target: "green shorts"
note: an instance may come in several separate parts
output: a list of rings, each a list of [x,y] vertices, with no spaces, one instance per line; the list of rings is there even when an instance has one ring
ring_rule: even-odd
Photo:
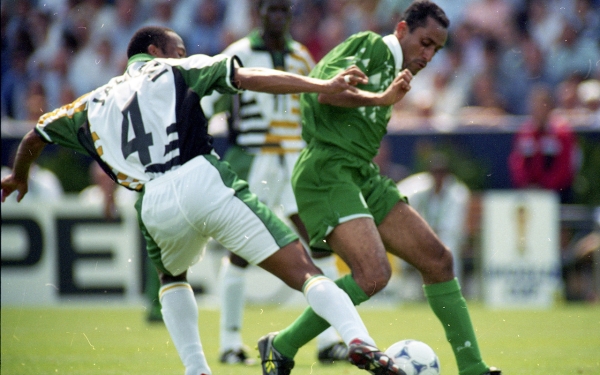
[[[236,145],[232,145],[228,147],[228,148],[223,158],[225,162],[229,163],[232,169],[238,176],[241,179],[248,181],[249,172],[252,165],[254,159],[254,155],[247,152],[241,147]]]
[[[401,195],[395,183],[390,179],[380,174],[378,166],[373,163],[357,157],[337,147],[317,142],[313,142],[303,150],[294,170],[292,182],[300,216],[308,231],[311,249],[318,251],[332,251],[326,242],[326,238],[337,225],[359,217],[372,217],[378,226],[394,206],[400,201],[408,202],[405,196]]]

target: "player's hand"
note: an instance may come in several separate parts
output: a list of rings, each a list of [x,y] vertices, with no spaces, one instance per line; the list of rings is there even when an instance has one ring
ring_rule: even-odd
[[[1,202],[5,202],[5,199],[9,196],[15,191],[18,191],[17,202],[20,202],[28,191],[28,185],[27,181],[21,181],[17,179],[11,174],[2,179],[1,184]]]
[[[336,94],[345,91],[345,90],[356,91],[356,85],[360,84],[364,84],[368,83],[368,78],[357,66],[353,65],[337,75],[328,82],[328,86],[330,90],[326,94]]]
[[[407,69],[405,69],[399,73],[392,83],[382,94],[381,101],[380,105],[385,106],[393,105],[394,104],[401,100],[410,89],[411,88],[410,83],[413,77],[412,73]]]

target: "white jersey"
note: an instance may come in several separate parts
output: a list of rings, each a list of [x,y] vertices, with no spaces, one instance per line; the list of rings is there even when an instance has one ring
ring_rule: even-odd
[[[229,113],[228,120],[231,143],[243,147],[247,152],[256,153],[272,153],[281,154],[291,152],[298,152],[306,146],[301,136],[300,94],[272,94],[249,91],[245,91],[232,98],[222,98],[216,94],[202,101],[204,109],[214,105],[216,113],[226,109]],[[281,70],[300,75],[307,76],[314,66],[314,62],[307,48],[298,42],[288,39],[283,53],[271,52],[266,49],[258,31],[254,31],[246,37],[235,42],[224,50],[223,54],[230,56],[238,56],[246,67],[257,67]]]
[[[111,80],[105,85],[80,98],[73,103],[41,117],[36,130],[47,141],[73,148],[82,148],[99,161],[103,167],[118,183],[131,189],[138,190],[147,182],[169,171],[176,169],[196,156],[212,152],[212,138],[207,132],[206,120],[200,107],[200,98],[215,90],[231,94],[239,92],[232,83],[234,64],[238,61],[236,57],[195,55],[182,59],[153,59],[151,55],[141,54],[131,57],[125,74]]]

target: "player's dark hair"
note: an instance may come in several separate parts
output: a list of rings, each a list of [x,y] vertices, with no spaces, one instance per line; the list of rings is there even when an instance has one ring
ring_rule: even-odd
[[[406,21],[410,32],[417,28],[426,26],[428,17],[430,17],[437,21],[442,26],[447,29],[450,24],[450,22],[445,13],[437,4],[426,0],[414,1],[405,11],[401,18],[401,21]]]
[[[260,11],[260,10],[266,2],[268,0],[257,0],[255,1],[256,9],[259,13]],[[290,6],[292,6],[292,4],[290,1]]]
[[[127,57],[130,58],[137,54],[144,53],[148,53],[148,47],[153,44],[164,52],[169,40],[168,32],[175,32],[171,29],[166,27],[156,26],[148,26],[139,29],[133,36],[128,44],[127,53]]]

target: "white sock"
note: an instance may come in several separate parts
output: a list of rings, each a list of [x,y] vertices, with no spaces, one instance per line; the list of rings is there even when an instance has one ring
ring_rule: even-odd
[[[243,343],[241,333],[243,317],[245,290],[245,269],[230,263],[229,258],[225,257],[223,260],[220,272],[220,290],[221,304],[220,327],[220,354],[230,349],[235,350],[243,348]]]
[[[326,257],[320,258],[313,258],[313,261],[318,268],[320,268],[325,276],[332,280],[336,280],[339,276],[339,272],[336,264],[336,260],[335,256],[331,255]],[[327,329],[317,336],[316,340],[317,350],[322,350],[327,348],[341,341],[343,341],[333,326]]]
[[[344,342],[348,345],[353,340],[358,338],[370,345],[375,345],[374,341],[370,336],[367,329],[348,295],[331,280],[322,275],[312,277],[306,282],[303,288],[303,292],[309,304],[317,314],[331,324],[341,336]]]
[[[211,374],[211,371],[206,360],[201,344],[198,323],[198,309],[193,291],[189,283],[183,282],[164,285],[159,292],[159,296],[162,307],[163,320],[180,357],[186,369],[185,375]]]

